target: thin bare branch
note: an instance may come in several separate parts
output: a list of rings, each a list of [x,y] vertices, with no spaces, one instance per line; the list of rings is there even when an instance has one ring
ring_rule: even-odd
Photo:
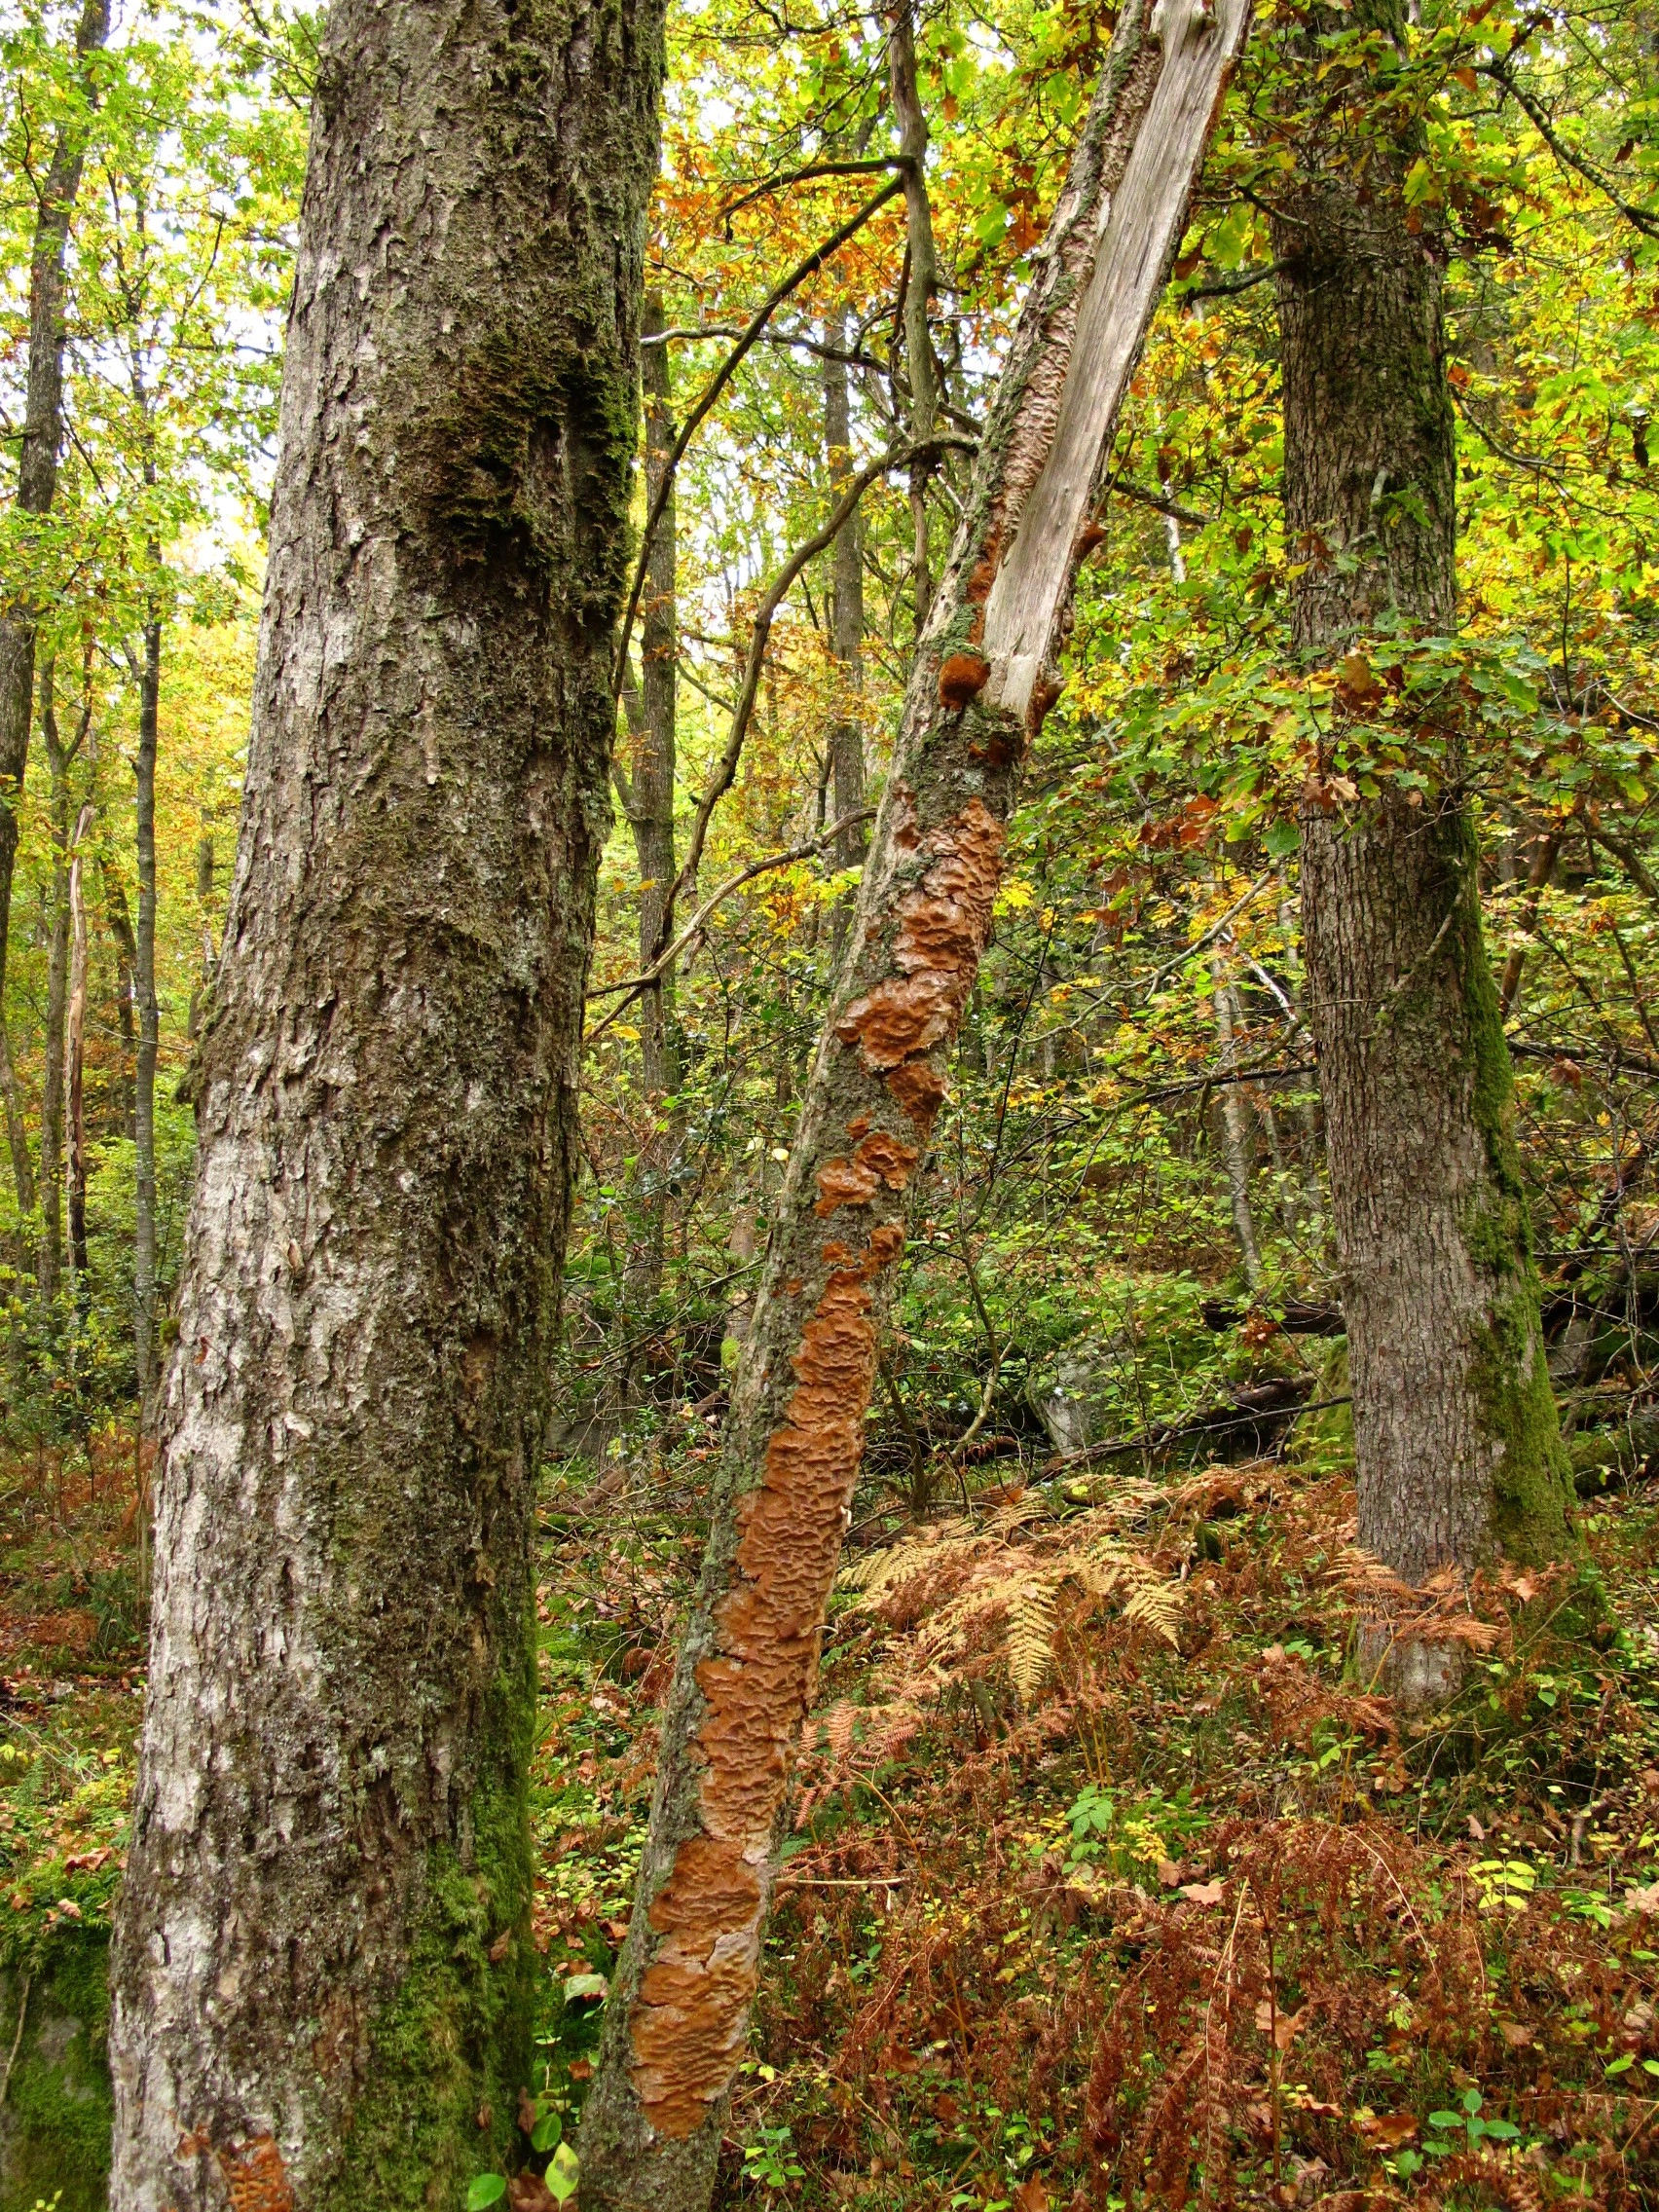
[[[653,538],[671,493],[680,463],[694,433],[712,410],[747,353],[758,340],[775,310],[861,230],[884,204],[904,190],[903,173],[892,177],[876,195],[775,286],[687,415],[671,451],[645,521],[632,583],[619,629],[613,677],[613,695],[620,698],[626,671],[628,645],[644,587]]]

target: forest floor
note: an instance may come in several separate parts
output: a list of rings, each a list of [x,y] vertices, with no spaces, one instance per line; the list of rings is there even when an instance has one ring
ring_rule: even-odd
[[[1346,1658],[1366,1580],[1351,1552],[1352,1484],[1329,1464],[1260,1463],[1042,1485],[985,1479],[967,1514],[857,1563],[833,1608],[750,2056],[730,2116],[719,2203],[1022,2211],[1167,2204],[1505,2206],[1659,2204],[1659,1483],[1587,1507],[1582,1525],[1612,1625],[1572,1643],[1558,1635],[1572,1580],[1510,1576],[1461,1616],[1468,1687],[1454,1713],[1410,1726],[1351,1679]],[[650,1793],[655,1714],[701,1548],[702,1446],[596,1497],[589,1468],[554,1476],[544,1507],[539,1604],[545,1714],[533,1801],[541,1871],[534,1936],[546,1968],[535,2090],[573,2119],[590,2068]],[[44,1460],[14,1464],[0,1507],[0,1950],[12,1966],[104,1928],[118,1880],[141,1691],[131,1442],[112,1433],[71,1481]]]

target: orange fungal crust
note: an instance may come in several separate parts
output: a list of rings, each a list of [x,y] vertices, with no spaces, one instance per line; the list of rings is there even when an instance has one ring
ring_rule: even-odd
[[[903,1249],[903,1228],[889,1223],[875,1230],[862,1258],[833,1243],[824,1253],[832,1270],[792,1360],[797,1385],[767,1449],[763,1480],[741,1501],[734,1582],[715,1611],[713,1646],[696,1671],[706,1706],[695,1743],[705,1765],[697,1798],[701,1831],[683,1839],[648,1915],[662,1940],[642,1980],[630,2021],[634,2083],[650,2127],[673,2140],[694,2134],[723,2093],[743,2048],[755,1990],[772,1833],[816,1672],[820,1629],[841,1544],[846,1509],[862,1452],[875,1355],[869,1282]]]

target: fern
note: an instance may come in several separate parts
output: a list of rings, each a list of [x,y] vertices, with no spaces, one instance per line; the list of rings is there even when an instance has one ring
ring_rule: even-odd
[[[1117,1601],[1125,1623],[1177,1646],[1181,1589],[1120,1540],[1117,1531],[1126,1518],[1145,1518],[1152,1501],[1150,1485],[1134,1484],[1087,1512],[1056,1521],[1045,1496],[1032,1493],[1002,1505],[982,1528],[963,1518],[913,1533],[847,1567],[840,1585],[858,1594],[863,1607],[883,1612],[895,1628],[903,1628],[903,1614],[919,1622],[912,1650],[925,1669],[949,1671],[986,1629],[994,1632],[990,1649],[1004,1658],[1015,1695],[1029,1707],[1051,1670],[1060,1591],[1069,1586],[1090,1599]]]

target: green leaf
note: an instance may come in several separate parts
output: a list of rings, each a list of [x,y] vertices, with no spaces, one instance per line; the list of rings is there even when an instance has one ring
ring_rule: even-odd
[[[1459,2128],[1463,2125],[1463,2117],[1461,2113],[1442,2110],[1429,2114],[1428,2124],[1437,2128],[1449,2130]]]
[[[505,2177],[495,2173],[485,2173],[474,2177],[467,2189],[465,2201],[468,2212],[484,2212],[484,2208],[496,2204],[504,2194],[507,2187]]]
[[[560,2143],[543,2176],[545,2185],[558,2203],[563,2204],[574,2194],[579,2176],[579,2162],[576,2155],[568,2143]]]
[[[567,2005],[588,2000],[603,2000],[608,1992],[608,1982],[605,1975],[593,1972],[572,1975],[564,1983],[564,1997]]]
[[[542,2114],[536,2120],[530,2137],[533,2150],[538,2153],[545,2153],[556,2147],[562,2139],[562,2122],[558,2114],[550,2111]]]
[[[1630,2070],[1635,2065],[1635,2058],[1633,2053],[1626,2052],[1606,2065],[1604,2071],[1606,2077],[1616,2077]]]

